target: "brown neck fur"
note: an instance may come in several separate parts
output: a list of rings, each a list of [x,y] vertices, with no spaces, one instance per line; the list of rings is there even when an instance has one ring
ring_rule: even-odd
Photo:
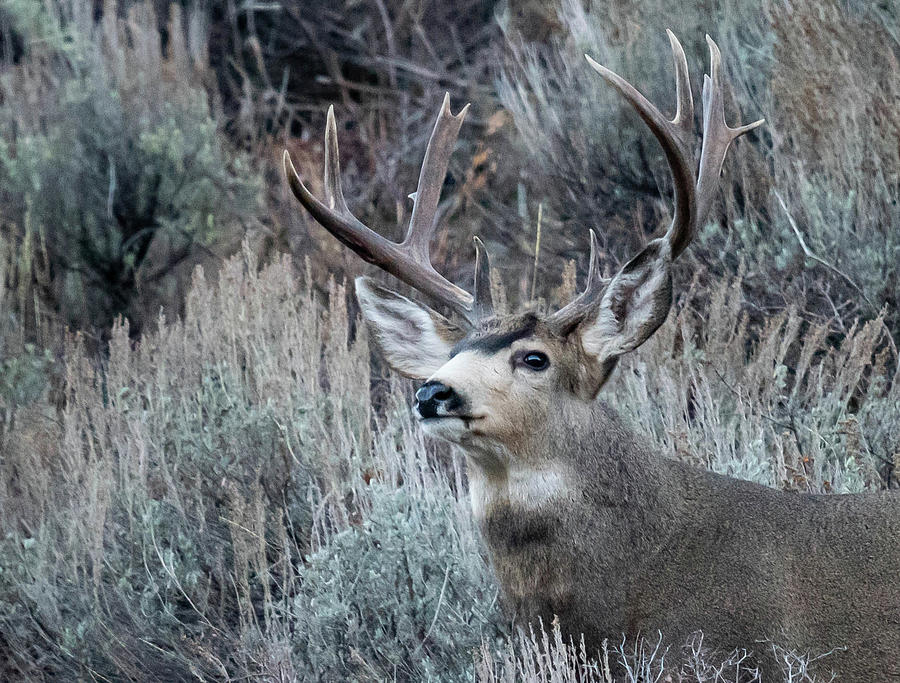
[[[509,608],[520,623],[558,620],[566,636],[578,639],[583,632],[589,651],[597,652],[605,638],[616,645],[623,635],[655,637],[658,628],[677,650],[693,632],[704,630],[706,644],[717,649],[747,648],[760,653],[759,662],[771,672],[779,667],[763,640],[816,653],[846,647],[825,660],[825,669],[832,668],[850,680],[896,680],[900,675],[900,556],[895,540],[900,536],[900,498],[891,495],[821,496],[790,494],[683,465],[650,451],[606,404],[569,401],[556,408],[545,434],[509,461],[528,464],[488,471],[473,462],[470,469],[473,505]],[[530,466],[537,481],[557,480],[547,496],[516,496]]]

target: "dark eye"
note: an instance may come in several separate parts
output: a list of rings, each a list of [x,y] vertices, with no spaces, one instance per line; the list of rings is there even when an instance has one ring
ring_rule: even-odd
[[[533,370],[538,371],[546,369],[549,365],[549,359],[547,355],[538,351],[531,351],[526,353],[522,358],[523,364]]]

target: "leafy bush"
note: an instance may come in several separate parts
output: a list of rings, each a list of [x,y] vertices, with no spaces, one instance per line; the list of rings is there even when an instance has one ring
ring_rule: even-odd
[[[360,524],[335,534],[321,549],[310,555],[301,574],[303,586],[295,601],[292,616],[296,620],[299,655],[316,675],[331,679],[376,678],[466,680],[483,639],[492,644],[502,632],[497,589],[480,549],[457,501],[447,490],[424,496],[380,485],[369,491],[373,505]]]
[[[2,84],[3,100],[12,101],[26,91],[42,104],[41,116],[11,105],[3,110],[0,155],[0,182],[17,242],[39,241],[44,249],[35,256],[48,276],[42,292],[66,323],[82,328],[107,329],[116,315],[126,314],[136,327],[143,323],[148,301],[168,301],[176,284],[170,277],[178,264],[196,258],[197,252],[239,232],[255,218],[260,184],[246,159],[224,144],[200,78],[183,78],[204,68],[191,60],[178,13],[174,11],[168,49],[164,55],[150,6],[136,5],[128,12],[128,22],[116,19],[113,5],[102,24],[85,23],[75,2],[69,15],[47,17],[58,33],[69,32],[74,40],[63,53],[26,32],[33,27],[17,4],[8,5],[28,47],[24,63],[7,72]]]
[[[29,405],[45,397],[49,383],[49,370],[52,363],[52,356],[48,350],[38,350],[33,344],[26,344],[22,354],[6,356],[0,354],[0,436],[4,433],[10,424],[16,408]]]

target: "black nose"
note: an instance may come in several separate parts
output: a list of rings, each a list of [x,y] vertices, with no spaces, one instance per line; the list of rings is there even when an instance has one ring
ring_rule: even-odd
[[[462,402],[459,396],[453,389],[438,381],[429,381],[416,391],[417,408],[422,418],[429,418],[450,415],[453,411],[461,406]]]

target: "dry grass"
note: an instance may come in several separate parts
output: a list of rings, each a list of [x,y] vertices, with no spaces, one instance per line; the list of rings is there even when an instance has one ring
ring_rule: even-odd
[[[888,9],[832,3],[693,4],[669,2],[523,4],[501,18],[444,7],[446,21],[472,31],[437,31],[428,6],[378,1],[342,15],[325,2],[309,8],[330,30],[308,33],[294,9],[223,4],[223,14],[172,11],[166,42],[147,3],[108,3],[101,22],[83,0],[7,1],[0,8],[4,33],[35,42],[16,56],[4,41],[0,117],[6,142],[32,140],[57,113],[75,64],[90,64],[96,82],[114,88],[132,120],[153,119],[167,105],[198,104],[206,136],[234,164],[246,150],[271,183],[265,209],[247,200],[244,213],[201,205],[221,229],[214,244],[226,252],[253,226],[255,238],[228,260],[187,256],[155,292],[140,290],[132,323],[120,321],[95,336],[62,330],[65,322],[88,320],[83,284],[54,268],[52,230],[78,225],[9,188],[0,241],[0,679],[94,679],[603,681],[619,661],[629,681],[756,680],[745,653],[705,653],[700,635],[687,645],[686,668],[673,670],[653,637],[589,654],[550,633],[513,633],[499,608],[498,591],[469,511],[461,456],[425,440],[409,414],[410,385],[392,378],[372,356],[340,275],[361,268],[318,229],[299,221],[272,161],[285,144],[300,154],[307,176],[320,174],[321,92],[338,101],[347,192],[360,216],[391,237],[399,236],[437,102],[445,89],[476,102],[451,171],[437,260],[462,283],[471,273],[471,233],[487,237],[511,302],[528,298],[537,207],[544,207],[537,296],[555,300],[575,286],[575,260],[585,261],[586,227],[602,221],[605,266],[615,268],[667,218],[665,168],[653,143],[580,60],[584,50],[634,79],[660,104],[671,101],[663,28],[671,25],[685,43],[697,82],[707,30],[723,45],[735,105],[770,122],[758,139],[737,146],[725,171],[723,198],[678,278],[681,294],[665,326],[620,367],[603,396],[666,456],[791,491],[849,492],[896,487],[900,456],[896,287],[897,128],[894,85],[897,19]],[[827,680],[827,660],[782,651],[786,681]],[[108,196],[109,174],[64,188],[73,197]],[[105,162],[83,163],[55,147],[42,169],[64,160],[96,175]],[[302,265],[271,252],[286,247],[313,257]],[[495,90],[490,65],[503,62],[510,69]],[[166,243],[160,241],[146,266],[165,262]],[[6,161],[19,161],[25,145],[6,145]],[[850,44],[883,44],[884,50],[849,50]],[[259,179],[241,175],[253,197]],[[206,275],[188,267],[205,259]],[[409,66],[430,59],[427,73]]]
[[[741,279],[717,284],[708,300],[695,289],[684,296],[685,304],[657,334],[621,367],[619,387],[609,394],[619,409],[626,414],[666,452],[726,474],[782,488],[815,492],[852,492],[883,488],[895,483],[891,459],[900,443],[893,426],[900,396],[894,372],[897,359],[881,317],[852,327],[839,343],[830,337],[827,326],[805,322],[795,308],[769,318],[758,335],[751,330],[742,295]]]
[[[158,330],[132,342],[126,323],[114,326],[107,360],[98,367],[76,334],[64,352],[63,403],[53,407],[46,390],[3,404],[11,418],[0,442],[0,600],[4,605],[0,629],[6,675],[187,678],[192,670],[213,677],[252,675],[304,680],[311,672],[336,677],[467,678],[477,670],[480,680],[574,680],[582,670],[602,681],[603,667],[587,655],[537,635],[502,645],[507,628],[498,606],[498,594],[467,508],[465,474],[457,455],[434,453],[410,418],[406,385],[372,380],[365,333],[348,318],[343,287],[331,284],[330,307],[323,308],[284,257],[260,269],[249,249],[226,263],[214,285],[197,272],[187,299],[185,320],[159,320]],[[718,287],[702,319],[694,292],[651,342],[625,364],[605,395],[669,456],[792,490],[854,491],[886,485],[876,445],[890,439],[898,402],[878,320],[861,326],[838,345],[791,313],[772,320],[759,340],[749,336],[737,281]],[[610,648],[608,655],[631,663],[635,680],[656,680],[666,661],[650,642]],[[728,668],[738,659],[697,652],[697,666]],[[683,680],[715,680],[688,672]]]

